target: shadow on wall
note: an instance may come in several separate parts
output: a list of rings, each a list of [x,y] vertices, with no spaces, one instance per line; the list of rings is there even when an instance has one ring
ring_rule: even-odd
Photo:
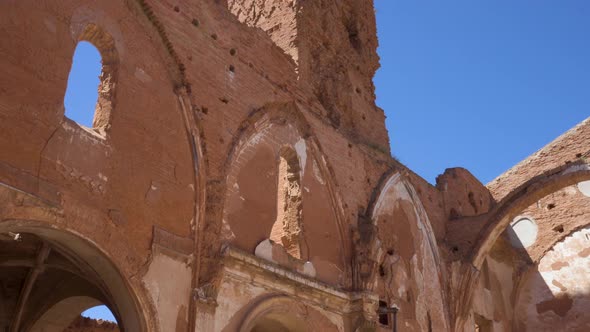
[[[590,316],[586,313],[590,311],[590,250],[590,227],[587,226],[567,236],[563,241],[558,243],[540,259],[538,263],[528,269],[522,276],[518,286],[514,311],[513,326],[516,331],[566,331],[581,332],[590,330]]]
[[[473,305],[475,330],[483,332],[508,330],[519,331],[590,331],[590,316],[586,315],[590,308],[590,254],[590,228],[588,224],[586,207],[590,198],[575,186],[570,186],[544,197],[521,212],[498,239],[483,264]]]
[[[445,299],[442,290],[443,279],[440,268],[441,263],[435,238],[427,215],[413,186],[398,173],[394,173],[385,181],[370,213],[372,225],[376,233],[375,242],[368,246],[374,251],[368,255],[375,260],[371,279],[368,283],[370,288],[379,295],[379,306],[383,309],[395,306],[399,311],[396,317],[397,327],[405,331],[445,331],[450,330],[445,309]],[[378,315],[378,331],[391,331],[394,324],[391,315]]]

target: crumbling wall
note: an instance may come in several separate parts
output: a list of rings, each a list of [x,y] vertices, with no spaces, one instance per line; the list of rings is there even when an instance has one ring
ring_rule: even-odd
[[[478,180],[467,170],[463,168],[446,169],[444,173],[438,176],[436,180],[436,188],[442,193],[446,213],[449,220],[452,220],[467,217],[476,216],[487,213],[493,205],[494,201],[490,193],[484,185]]]
[[[254,0],[227,0],[228,9],[242,22],[249,26],[258,27],[268,34],[274,43],[278,46],[293,59],[295,63],[298,63],[299,57],[299,51],[297,45],[298,34],[297,19],[298,1]]]
[[[299,70],[300,77],[304,83],[309,85],[311,90],[326,110],[326,114],[332,125],[350,136],[354,140],[389,151],[389,140],[384,126],[384,115],[382,110],[374,105],[375,97],[372,78],[378,66],[376,27],[372,1],[345,1],[337,4],[329,1],[301,1],[298,13]]]
[[[388,256],[400,255],[408,278],[402,283],[378,286],[380,293],[403,302],[403,317],[413,329],[449,329],[443,262],[446,254],[436,243],[456,244],[455,237],[466,238],[461,250],[472,249],[471,235],[478,233],[494,203],[487,190],[464,169],[446,171],[435,188],[391,159],[383,112],[376,107],[372,77],[379,64],[372,1],[275,1],[269,0],[189,1],[127,0],[118,2],[9,0],[0,4],[2,58],[0,64],[0,185],[15,192],[3,202],[2,223],[26,219],[48,229],[75,234],[96,246],[128,282],[148,329],[184,330],[199,320],[214,319],[220,268],[219,259],[224,244],[235,246],[254,256],[257,250],[282,268],[325,282],[333,288],[364,290],[352,270],[374,258],[376,271]],[[63,100],[74,50],[79,40],[88,40],[101,51],[104,75],[95,127],[86,128],[64,117]],[[496,199],[547,168],[573,160],[582,161],[587,155],[588,121],[489,186]],[[300,241],[299,259],[266,242],[277,219],[279,151],[286,145],[295,150],[300,167],[299,192],[287,215]],[[397,170],[410,180],[397,190],[412,199],[388,200],[375,222],[383,231],[377,238],[386,256],[355,257],[351,240],[365,230],[359,229],[384,181]],[[176,271],[176,284],[161,284],[169,271]],[[269,114],[271,127],[263,127],[262,114]],[[577,221],[562,229],[565,233],[581,225]],[[568,204],[559,205],[551,210],[566,212]],[[465,222],[450,228],[449,218]],[[40,202],[52,208],[39,208]]]
[[[41,224],[47,227],[75,233],[93,243],[112,260],[141,300],[142,309],[148,314],[151,304],[145,286],[138,277],[148,265],[154,225],[184,237],[192,236],[196,197],[193,159],[177,88],[181,80],[164,45],[139,2],[133,1],[105,2],[83,1],[40,2],[34,1],[8,1],[1,4],[2,33],[0,71],[5,79],[0,80],[0,132],[1,183],[41,198],[57,208],[56,217],[59,222]],[[95,117],[95,128],[87,128],[64,116],[64,97],[75,48],[79,40],[89,40],[101,53],[104,68],[117,75],[102,75],[113,84],[101,85],[99,111],[110,108],[108,116]],[[145,319],[151,329],[159,317],[153,316]],[[34,216],[21,215],[26,220],[35,220]]]
[[[585,291],[570,293],[560,280],[575,280],[586,273],[583,269],[573,268],[568,271],[569,265],[586,264],[576,260],[585,258],[571,255],[566,258],[564,253],[553,253],[562,249],[573,235],[568,235],[587,225],[588,205],[589,196],[585,189],[586,181],[558,190],[542,198],[516,214],[510,225],[497,240],[483,264],[476,283],[472,307],[472,322],[467,324],[467,328],[473,324],[488,325],[496,331],[526,331],[529,323],[534,326],[528,329],[536,331],[565,330],[575,330],[586,323],[582,320],[568,315],[569,327],[555,325],[566,322],[560,318],[548,318],[550,314],[543,315],[545,306],[550,307],[564,305],[569,308],[575,296],[582,304],[585,300]],[[578,242],[579,250],[584,251],[584,241]],[[575,287],[585,287],[581,281]],[[558,307],[557,312],[564,314]]]
[[[100,320],[80,316],[66,328],[63,332],[118,332],[120,331],[116,323]]]
[[[573,185],[554,192],[542,198],[535,203],[523,210],[515,219],[526,218],[532,220],[535,226],[535,234],[533,243],[525,248],[514,248],[529,259],[527,261],[538,263],[546,253],[558,242],[563,240],[566,235],[588,224],[588,216],[590,213],[590,197],[582,193],[579,185]],[[510,235],[514,236],[511,234],[506,234],[506,239]]]
[[[384,124],[384,113],[375,104],[375,96],[372,78],[378,66],[376,27],[372,1],[345,1],[336,3],[328,1],[304,1],[300,0],[286,1],[235,1],[229,0],[228,6],[233,14],[242,22],[260,28],[267,33],[278,46],[295,61],[298,82],[301,89],[315,98],[323,107],[322,116],[335,128],[352,140],[389,153],[389,141]]]
[[[368,247],[373,247],[375,271],[368,287],[378,294],[381,302],[388,306],[396,305],[399,309],[398,324],[408,331],[449,330],[449,326],[444,287],[445,278],[442,272],[444,268],[436,241],[426,214],[417,197],[415,190],[399,174],[395,174],[385,183],[373,208],[371,218],[376,228],[373,243]],[[382,324],[381,330],[390,329]]]
[[[294,119],[280,114],[285,111],[299,112],[288,105],[274,105],[272,109],[262,110],[257,121],[248,127],[239,138],[234,151],[228,160],[227,190],[223,215],[223,241],[252,254],[264,240],[269,239],[282,246],[296,259],[312,263],[320,280],[343,286],[349,284],[347,262],[350,258],[350,254],[345,248],[347,230],[342,224],[341,211],[334,205],[336,197],[332,191],[333,182],[330,178],[321,152],[311,138],[311,131]],[[292,171],[297,173],[290,175],[297,184],[292,184],[279,176],[289,176],[280,172],[286,150],[290,151],[287,157]],[[296,251],[292,250],[291,243],[284,241],[285,237],[297,240]],[[286,190],[296,190],[298,195],[285,197]],[[291,213],[286,209],[293,204]],[[280,230],[281,238],[276,237]]]

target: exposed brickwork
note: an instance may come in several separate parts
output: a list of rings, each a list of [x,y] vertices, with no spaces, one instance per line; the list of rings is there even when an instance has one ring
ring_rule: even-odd
[[[63,332],[118,332],[120,331],[116,323],[111,322],[107,321],[93,319],[81,316],[79,316],[76,320],[69,325]]]
[[[590,119],[586,119],[575,127],[553,141],[497,178],[492,181],[487,185],[496,200],[500,200],[521,184],[534,177],[542,174],[547,171],[577,160],[590,158]]]

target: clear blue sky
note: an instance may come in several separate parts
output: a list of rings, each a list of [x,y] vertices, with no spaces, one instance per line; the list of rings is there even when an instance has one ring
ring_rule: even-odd
[[[537,150],[590,115],[590,1],[584,0],[451,0],[445,1],[375,0],[380,47],[381,67],[374,80],[377,88],[377,104],[385,110],[393,155],[431,183],[446,168],[460,166],[468,169],[485,184]]]
[[[385,110],[393,155],[431,183],[445,168],[459,166],[467,168],[485,184],[590,115],[590,0],[450,0],[446,1],[390,0],[375,0],[380,47],[381,67],[375,78],[378,105]],[[98,52],[89,43],[81,43],[76,52],[68,92],[65,99],[66,115],[90,128],[97,96],[96,92],[100,68]],[[105,307],[97,307],[84,315],[114,320]]]
[[[101,306],[97,306],[89,309],[82,313],[82,316],[98,319],[106,320],[114,322],[116,322],[116,320],[110,311],[106,306],[102,305]]]
[[[68,84],[64,100],[65,111],[65,115],[69,118],[87,127],[92,127],[94,113],[98,96],[98,86],[100,81],[99,76],[101,72],[101,57],[99,51],[89,42],[83,41],[78,43],[74,54],[72,67],[69,75]]]

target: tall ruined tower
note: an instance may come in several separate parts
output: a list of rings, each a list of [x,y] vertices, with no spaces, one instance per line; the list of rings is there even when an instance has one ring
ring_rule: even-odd
[[[307,0],[293,0],[289,1],[275,0],[228,0],[228,7],[243,23],[261,28],[269,35],[276,45],[283,49],[295,61],[301,89],[316,97],[323,107],[326,116],[334,127],[354,141],[371,145],[383,151],[389,151],[388,135],[384,125],[384,112],[375,105],[375,89],[372,79],[379,66],[379,59],[376,51],[377,47],[376,28],[373,1],[355,0],[321,1]]]

